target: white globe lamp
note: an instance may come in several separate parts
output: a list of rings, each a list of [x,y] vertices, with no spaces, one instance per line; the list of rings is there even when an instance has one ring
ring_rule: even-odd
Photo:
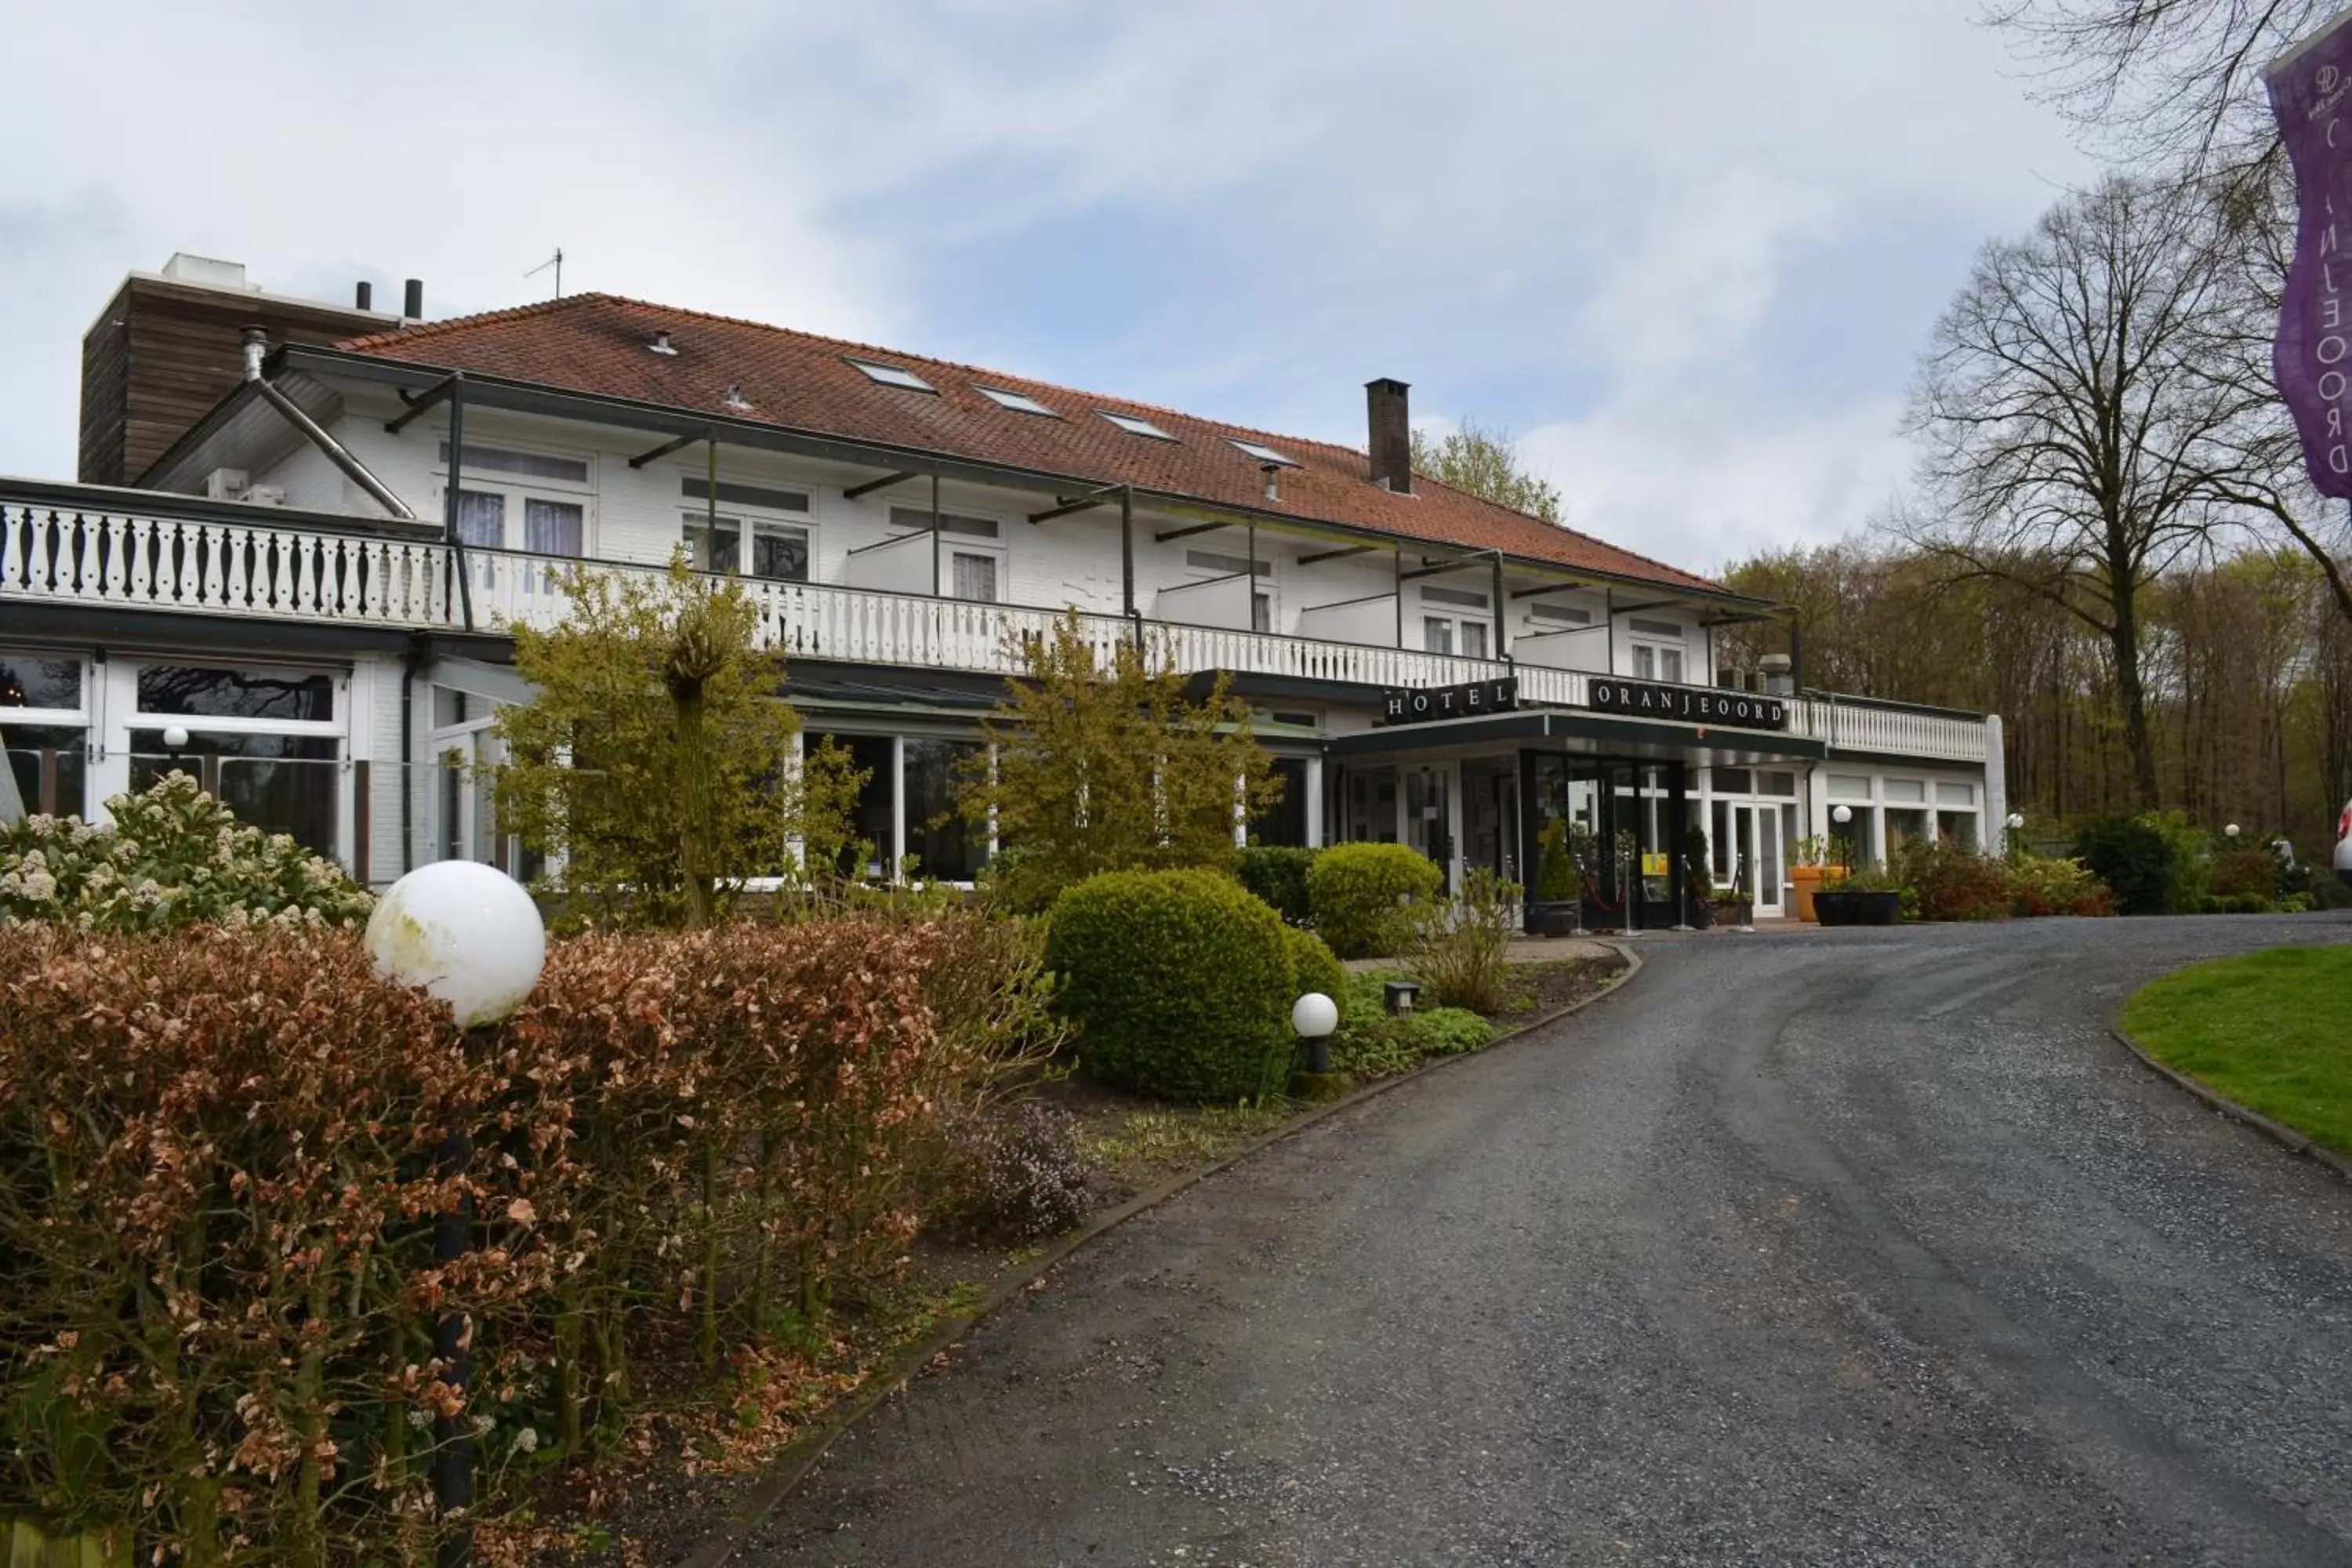
[[[1308,1043],[1310,1071],[1320,1074],[1328,1072],[1328,1039],[1339,1025],[1339,1008],[1332,998],[1321,993],[1311,992],[1300,995],[1294,1004],[1291,1019],[1295,1032]]]
[[[2225,836],[2233,840],[2239,837],[2242,830],[2240,825],[2235,822],[2225,825],[2223,831]]]
[[[1839,805],[1833,808],[1832,813],[1832,820],[1841,826],[1850,824],[1853,818],[1852,807],[1843,805]]]
[[[505,1019],[522,1005],[536,984],[546,957],[546,931],[536,905],[522,887],[495,867],[462,859],[426,864],[400,878],[380,900],[368,924],[365,942],[380,973],[397,982],[418,985],[451,1005],[460,1027],[476,1028]]]
[[[2009,815],[2005,821],[2005,826],[2011,831],[2021,830],[2025,825],[2025,816],[2021,814],[2013,812]]]

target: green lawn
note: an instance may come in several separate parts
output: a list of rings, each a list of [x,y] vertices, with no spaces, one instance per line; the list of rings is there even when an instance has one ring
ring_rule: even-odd
[[[2124,1009],[2121,1026],[2148,1053],[2253,1110],[2290,1126],[2338,1153],[2352,1154],[2352,945],[2281,948],[2200,964],[2158,980],[2134,994]]]

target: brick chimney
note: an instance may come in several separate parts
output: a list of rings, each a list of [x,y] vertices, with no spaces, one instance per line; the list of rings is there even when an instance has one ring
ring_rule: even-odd
[[[1408,384],[1390,378],[1381,378],[1366,383],[1371,480],[1398,493],[1412,493]]]

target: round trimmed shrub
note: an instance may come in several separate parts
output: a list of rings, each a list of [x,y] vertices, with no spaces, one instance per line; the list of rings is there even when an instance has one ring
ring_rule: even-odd
[[[1434,897],[1444,882],[1441,868],[1406,845],[1362,843],[1336,846],[1321,852],[1307,871],[1308,895],[1316,930],[1339,958],[1389,957],[1405,950],[1414,936],[1413,905]]]
[[[1304,925],[1312,918],[1307,882],[1309,869],[1320,852],[1313,848],[1252,846],[1241,851],[1234,871],[1244,887],[1275,909],[1288,924]]]
[[[1286,925],[1283,937],[1293,965],[1292,999],[1314,991],[1330,997],[1345,1015],[1348,1005],[1348,973],[1328,945],[1314,932]]]
[[[1294,1052],[1289,1023],[1296,963],[1278,915],[1231,879],[1209,871],[1101,873],[1066,889],[1055,900],[1049,916],[1046,963],[1063,978],[1056,1004],[1076,1027],[1080,1058],[1088,1070],[1111,1082],[1172,1099],[1205,1103],[1255,1100],[1285,1089]]]

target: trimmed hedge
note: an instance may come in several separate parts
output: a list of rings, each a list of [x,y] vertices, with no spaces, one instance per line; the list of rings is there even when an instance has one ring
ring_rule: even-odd
[[[1287,924],[1304,927],[1312,917],[1308,893],[1308,871],[1321,852],[1313,848],[1252,846],[1241,851],[1234,872],[1244,888],[1276,910]]]
[[[1079,1057],[1087,1069],[1110,1082],[1173,1099],[1204,1103],[1255,1100],[1285,1089],[1294,1051],[1288,1016],[1297,963],[1276,912],[1227,877],[1206,871],[1099,873],[1063,891],[1050,911],[1046,962],[1063,979],[1056,1004],[1077,1028]]]
[[[1307,873],[1309,899],[1316,930],[1341,959],[1390,956],[1402,952],[1414,940],[1415,925],[1412,905],[1434,897],[1444,882],[1439,866],[1403,845],[1363,843],[1337,846],[1320,852]]]
[[[1318,992],[1330,997],[1345,1015],[1348,1005],[1349,973],[1320,937],[1310,931],[1286,926],[1284,932],[1285,944],[1293,964],[1292,1000],[1309,992]]]

